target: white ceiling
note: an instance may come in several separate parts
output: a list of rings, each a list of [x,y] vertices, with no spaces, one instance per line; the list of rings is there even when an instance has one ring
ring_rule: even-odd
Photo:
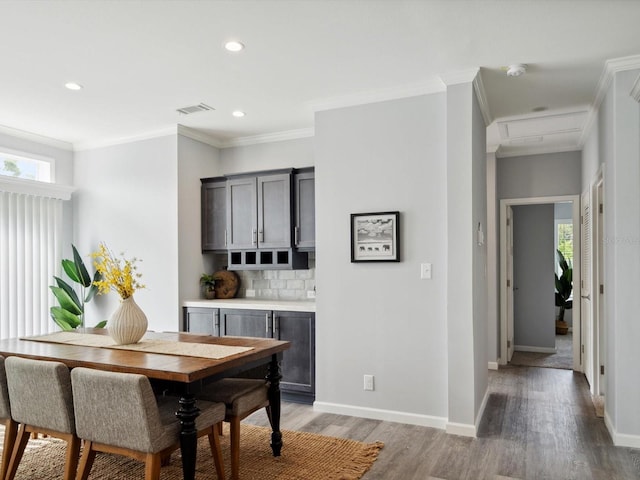
[[[220,147],[259,139],[302,136],[312,132],[314,110],[444,90],[443,81],[480,67],[491,122],[487,143],[508,155],[520,151],[577,149],[606,60],[640,54],[640,2],[624,0],[421,0],[254,0],[207,1],[203,0],[47,1],[1,0],[0,9],[0,125],[68,143],[71,148],[82,149],[155,134],[184,125],[212,138]],[[175,109],[203,102],[216,110],[181,116]],[[514,63],[528,64],[527,75],[507,78],[503,68]],[[227,39],[238,39],[247,46],[243,52],[232,54],[221,48]],[[64,88],[65,82],[76,81],[85,87],[77,93]],[[230,116],[235,108],[247,111],[241,120]]]

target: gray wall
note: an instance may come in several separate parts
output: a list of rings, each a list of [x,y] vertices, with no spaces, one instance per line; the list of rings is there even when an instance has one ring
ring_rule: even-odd
[[[538,197],[580,194],[582,181],[581,172],[581,155],[579,151],[514,157],[497,158],[497,183],[498,199]]]
[[[516,350],[520,347],[551,349],[555,348],[554,263],[554,205],[550,204],[513,206],[514,270],[514,345]]]
[[[441,93],[320,112],[315,119],[316,201],[317,244],[316,255],[317,312],[316,337],[317,392],[315,408],[367,416],[382,416],[444,427],[448,416],[447,343],[447,253],[446,168],[447,103],[445,94]],[[350,263],[350,213],[400,210],[401,263]],[[419,278],[420,262],[433,263],[433,279],[424,281]],[[376,378],[376,391],[362,391],[363,374],[373,374]],[[464,361],[471,361],[472,352],[467,348]]]

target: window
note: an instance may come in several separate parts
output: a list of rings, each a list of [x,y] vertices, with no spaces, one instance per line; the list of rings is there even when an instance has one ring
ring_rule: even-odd
[[[53,160],[42,157],[37,159],[34,155],[24,154],[7,150],[0,150],[0,175],[10,177],[52,183],[52,164]]]

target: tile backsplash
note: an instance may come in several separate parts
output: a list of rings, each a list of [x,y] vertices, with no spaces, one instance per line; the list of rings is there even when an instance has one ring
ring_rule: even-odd
[[[304,270],[250,270],[236,271],[240,279],[240,286],[236,297],[242,298],[246,297],[247,290],[254,290],[256,298],[276,300],[308,300],[307,291],[315,291],[315,254],[309,253],[309,268]]]

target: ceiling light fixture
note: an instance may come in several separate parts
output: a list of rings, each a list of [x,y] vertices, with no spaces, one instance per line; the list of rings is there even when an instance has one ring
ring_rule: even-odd
[[[507,70],[507,74],[508,76],[517,77],[522,75],[526,73],[526,65],[522,64],[514,64],[509,66]]]
[[[224,46],[227,51],[234,52],[238,52],[244,49],[244,45],[240,42],[236,41],[227,41]]]
[[[73,82],[67,82],[65,85],[66,88],[70,90],[74,90],[75,91],[80,90],[84,87],[83,86],[77,83]]]
[[[232,115],[237,118],[240,118],[245,116],[245,112],[238,110],[232,112]]]

